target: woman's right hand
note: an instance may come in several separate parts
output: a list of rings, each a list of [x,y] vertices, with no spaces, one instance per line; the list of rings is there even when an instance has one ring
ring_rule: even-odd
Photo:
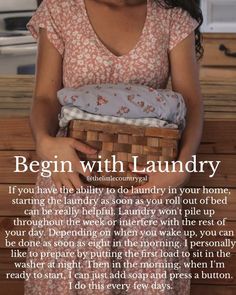
[[[81,165],[80,160],[76,152],[77,151],[81,152],[85,154],[94,154],[98,151],[75,139],[66,137],[56,137],[46,136],[36,145],[36,150],[39,157],[43,160],[51,161],[55,161],[55,154],[57,157],[57,161],[70,161],[72,165],[73,172],[52,172],[52,178],[54,183],[58,190],[64,186],[68,188],[73,190],[84,185],[79,176],[79,173],[86,177],[92,175],[88,170],[84,171]]]

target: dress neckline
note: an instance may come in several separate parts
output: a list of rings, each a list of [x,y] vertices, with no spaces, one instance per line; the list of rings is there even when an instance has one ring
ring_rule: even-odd
[[[150,10],[151,6],[149,0],[146,1],[146,15],[142,30],[135,45],[126,53],[121,55],[117,55],[110,50],[103,42],[95,31],[92,25],[88,15],[86,6],[85,1],[86,0],[80,0],[82,5],[82,8],[88,28],[91,34],[92,35],[93,35],[96,42],[103,50],[105,52],[111,57],[115,59],[122,59],[128,57],[134,53],[136,52],[136,51],[141,45],[145,39],[148,29],[148,25],[150,17]]]

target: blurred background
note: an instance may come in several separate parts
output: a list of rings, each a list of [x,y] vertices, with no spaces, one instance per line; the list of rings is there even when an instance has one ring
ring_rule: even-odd
[[[42,1],[32,0],[0,0],[0,74],[34,74],[35,70],[35,62],[37,46],[35,41],[26,29],[26,25],[29,20],[37,7]]]

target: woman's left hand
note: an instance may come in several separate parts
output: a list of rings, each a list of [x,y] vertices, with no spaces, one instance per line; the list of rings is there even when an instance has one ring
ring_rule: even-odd
[[[163,188],[168,189],[169,187],[178,188],[184,186],[188,181],[190,177],[190,174],[186,172],[179,172],[177,167],[177,172],[135,172],[135,174],[146,175],[148,176],[148,181],[143,185],[137,187],[140,188],[145,188],[147,189],[155,186],[157,188]],[[140,171],[144,170],[145,167],[141,166],[137,166],[137,167],[136,171]],[[129,164],[129,168],[132,172],[134,168],[133,164]],[[169,171],[172,171],[172,168],[170,164],[169,167]]]

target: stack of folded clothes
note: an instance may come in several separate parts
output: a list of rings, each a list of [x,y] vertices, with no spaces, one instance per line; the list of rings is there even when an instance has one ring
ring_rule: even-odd
[[[81,87],[77,89],[68,88],[64,88],[58,91],[58,99],[62,106],[59,122],[61,128],[68,126],[69,122],[76,119],[83,120],[106,122],[127,124],[141,126],[168,128],[173,128],[183,130],[185,125],[186,107],[182,95],[173,91],[164,89],[155,89],[142,85],[118,83],[116,84],[109,84],[87,85]]]

